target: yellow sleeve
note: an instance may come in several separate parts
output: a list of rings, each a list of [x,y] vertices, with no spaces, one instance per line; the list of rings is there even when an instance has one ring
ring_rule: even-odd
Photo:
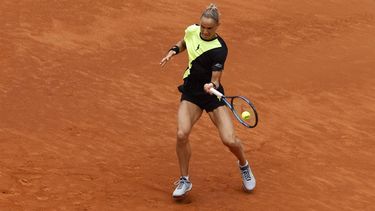
[[[197,32],[198,29],[199,31],[199,26],[200,25],[194,24],[189,26],[185,29],[185,33],[184,40],[188,40],[193,34]]]

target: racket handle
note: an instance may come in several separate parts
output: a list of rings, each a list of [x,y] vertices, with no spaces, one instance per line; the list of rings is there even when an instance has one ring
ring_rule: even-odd
[[[220,98],[224,95],[223,94],[216,90],[217,89],[211,88],[210,87],[210,92],[216,95],[216,96]]]

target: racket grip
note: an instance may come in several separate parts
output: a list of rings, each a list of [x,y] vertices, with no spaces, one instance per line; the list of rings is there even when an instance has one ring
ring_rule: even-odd
[[[217,89],[211,88],[210,87],[210,92],[217,96],[217,97],[221,98],[223,95],[223,94],[216,90]]]

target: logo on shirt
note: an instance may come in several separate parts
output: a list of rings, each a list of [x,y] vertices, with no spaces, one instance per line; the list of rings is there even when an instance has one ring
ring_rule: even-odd
[[[216,63],[214,66],[215,69],[219,70],[223,69],[223,65],[219,63]]]
[[[199,43],[196,49],[197,52],[200,47],[200,45]]]

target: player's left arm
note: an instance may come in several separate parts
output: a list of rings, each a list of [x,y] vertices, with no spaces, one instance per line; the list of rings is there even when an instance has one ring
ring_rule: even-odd
[[[207,93],[212,94],[210,90],[211,88],[218,89],[220,85],[220,81],[224,67],[227,55],[227,49],[225,49],[218,51],[213,57],[213,65],[211,66],[212,74],[211,78],[211,82],[207,83],[204,85],[204,89]]]
[[[211,82],[204,85],[204,89],[206,92],[211,94],[210,89],[212,88],[216,89],[220,86],[220,82],[222,74],[222,70],[218,71],[212,71]]]

